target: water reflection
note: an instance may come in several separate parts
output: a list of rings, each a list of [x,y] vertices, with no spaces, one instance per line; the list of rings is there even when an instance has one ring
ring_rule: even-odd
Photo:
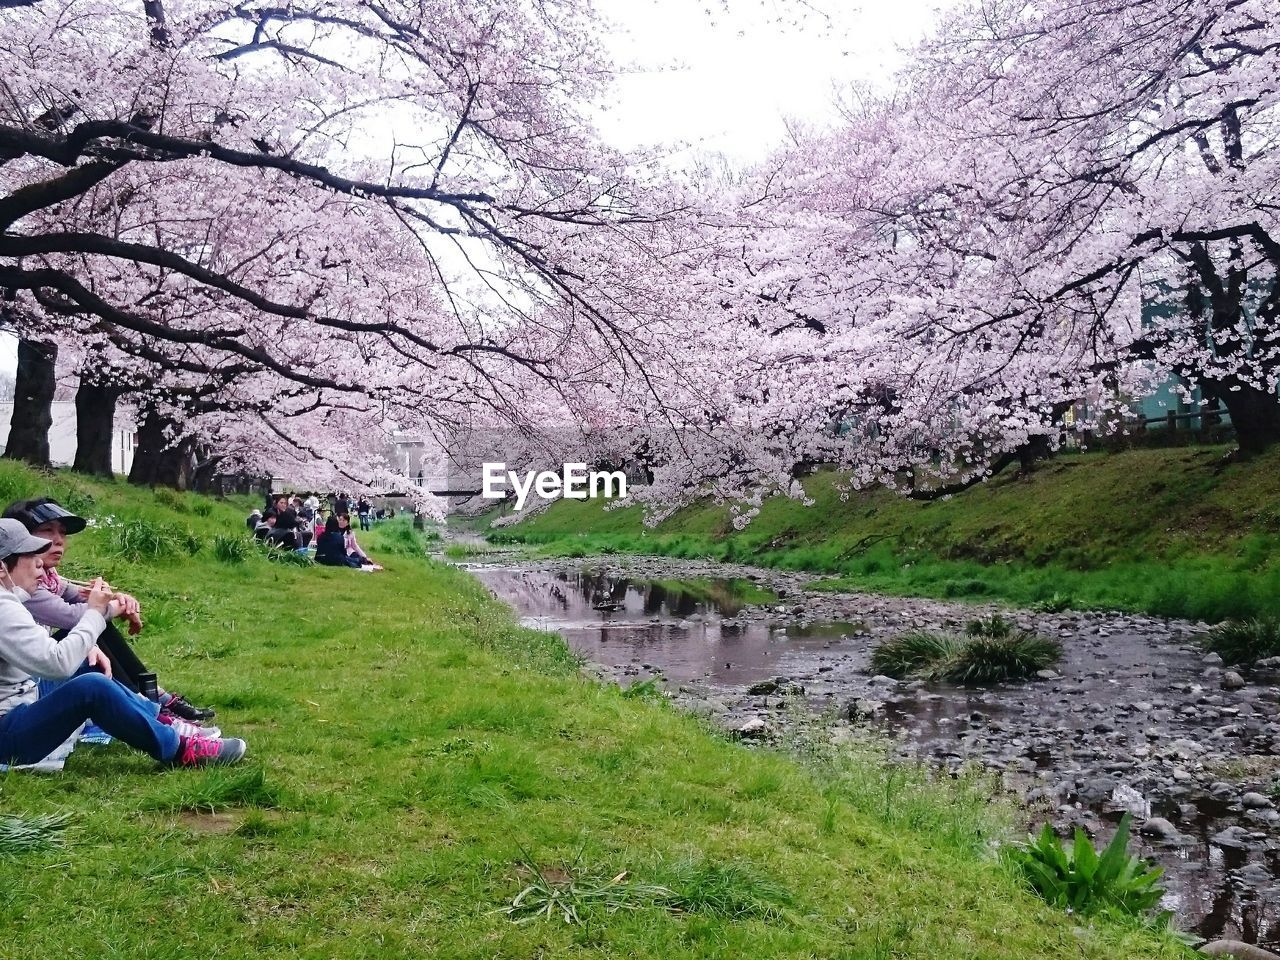
[[[831,631],[807,631],[807,636],[796,640],[766,622],[736,619],[749,602],[777,598],[746,580],[712,579],[681,581],[616,578],[588,570],[554,573],[479,566],[471,571],[500,597],[513,605],[528,625],[561,632],[572,648],[592,661],[613,666],[634,665],[633,680],[643,673],[660,671],[671,681],[705,680],[724,685],[750,684],[786,671],[789,658],[824,647],[841,636]]]

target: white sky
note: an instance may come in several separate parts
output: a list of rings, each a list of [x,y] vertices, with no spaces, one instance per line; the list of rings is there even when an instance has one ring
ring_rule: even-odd
[[[876,84],[886,79],[900,61],[898,48],[918,41],[938,19],[939,11],[955,5],[958,0],[864,0],[860,5],[843,0],[811,0],[823,12],[811,11],[799,0],[596,0],[602,13],[621,27],[607,41],[620,67],[632,63],[641,69],[626,72],[617,82],[618,102],[598,121],[603,135],[620,148],[684,141],[696,151],[721,152],[740,164],[761,159],[785,137],[785,118],[822,125],[834,118],[833,90],[854,81]],[[720,6],[725,2],[745,12],[728,14]]]
[[[620,148],[671,146],[673,162],[691,153],[722,153],[737,165],[761,160],[784,139],[787,118],[822,126],[834,119],[834,91],[853,81],[875,84],[884,80],[899,61],[897,49],[921,38],[938,17],[939,10],[955,5],[959,0],[864,0],[859,7],[840,0],[790,0],[597,0],[598,9],[619,28],[605,39],[618,65],[627,68],[616,83],[616,100],[598,121],[602,136]],[[0,372],[12,377],[16,362],[16,339],[0,333]],[[722,8],[726,3],[737,8],[731,15]]]

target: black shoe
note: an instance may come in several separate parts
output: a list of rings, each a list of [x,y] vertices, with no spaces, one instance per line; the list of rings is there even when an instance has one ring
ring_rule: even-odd
[[[203,708],[194,706],[179,694],[173,693],[167,693],[160,698],[161,708],[184,720],[191,722],[200,722],[212,719],[215,715],[215,711],[211,708]]]

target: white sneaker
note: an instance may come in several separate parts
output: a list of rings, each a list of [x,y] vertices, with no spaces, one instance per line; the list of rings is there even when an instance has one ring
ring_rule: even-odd
[[[197,737],[209,739],[220,739],[221,731],[217,726],[195,724],[162,710],[157,718],[158,722],[170,726],[179,736],[188,737]]]

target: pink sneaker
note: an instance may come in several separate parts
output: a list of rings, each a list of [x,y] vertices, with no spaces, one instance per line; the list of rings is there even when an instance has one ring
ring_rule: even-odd
[[[235,763],[242,759],[247,751],[247,744],[239,738],[216,739],[197,737],[181,737],[178,749],[170,763],[172,766],[197,767],[216,765],[227,765]]]

